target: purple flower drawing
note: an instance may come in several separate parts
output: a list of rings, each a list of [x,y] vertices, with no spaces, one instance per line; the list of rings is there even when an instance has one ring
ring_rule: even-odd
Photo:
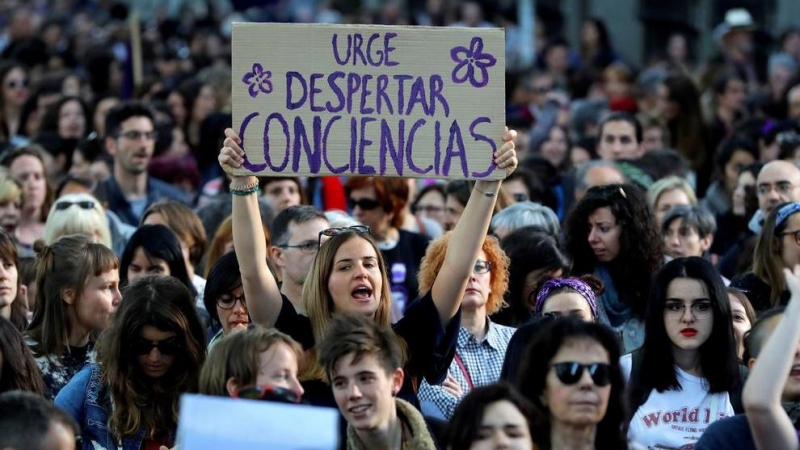
[[[459,84],[469,81],[475,88],[480,88],[488,84],[489,76],[487,68],[494,66],[497,62],[495,57],[488,53],[483,53],[483,42],[481,38],[476,36],[472,38],[469,48],[458,46],[452,48],[450,54],[453,61],[457,63],[456,67],[454,68],[451,76],[454,83]]]
[[[265,94],[272,92],[273,87],[269,78],[271,78],[271,71],[264,71],[263,66],[259,63],[254,63],[253,66],[252,71],[245,74],[242,80],[244,84],[248,85],[248,92],[252,98],[256,98],[259,92],[259,91]]]

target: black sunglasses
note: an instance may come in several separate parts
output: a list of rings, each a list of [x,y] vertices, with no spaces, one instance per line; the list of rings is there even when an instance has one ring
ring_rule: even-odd
[[[361,200],[347,199],[348,208],[352,210],[358,207],[363,210],[373,210],[381,206],[378,201],[371,199],[359,199]]]
[[[358,234],[369,234],[370,230],[369,226],[361,225],[356,225],[348,227],[342,227],[330,228],[319,232],[318,239],[318,248],[321,247],[321,238],[324,236],[333,237],[344,233],[349,231],[354,232]]]
[[[562,363],[551,364],[559,380],[566,385],[572,385],[577,383],[582,377],[585,369],[588,370],[594,384],[599,387],[607,386],[610,382],[610,365],[606,363],[583,364],[575,362],[560,362]]]
[[[55,210],[62,211],[67,209],[73,205],[78,205],[81,209],[92,210],[95,205],[95,201],[80,201],[74,202],[66,201],[62,201],[55,204]]]
[[[159,341],[150,341],[145,339],[139,338],[132,343],[130,347],[134,354],[143,356],[151,353],[154,348],[158,349],[161,354],[167,356],[172,356],[178,353],[182,349],[182,345],[178,341],[177,336]]]

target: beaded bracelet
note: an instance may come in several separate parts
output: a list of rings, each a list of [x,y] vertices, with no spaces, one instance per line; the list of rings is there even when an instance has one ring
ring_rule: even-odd
[[[242,189],[234,189],[232,188],[228,190],[232,195],[241,196],[247,196],[259,192],[259,187],[257,184],[253,186],[247,186]]]

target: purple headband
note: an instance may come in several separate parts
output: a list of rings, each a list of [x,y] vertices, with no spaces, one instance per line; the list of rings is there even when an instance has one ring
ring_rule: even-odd
[[[596,298],[594,291],[588,284],[581,280],[576,278],[554,278],[545,282],[537,294],[534,312],[537,315],[541,315],[545,300],[549,297],[550,293],[555,290],[561,288],[566,287],[576,291],[586,300],[590,307],[593,317],[597,317]]]

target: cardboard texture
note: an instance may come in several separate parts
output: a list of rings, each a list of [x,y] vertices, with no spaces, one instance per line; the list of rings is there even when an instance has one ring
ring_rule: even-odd
[[[504,36],[503,29],[434,27],[347,26],[311,24],[239,23],[233,24],[233,126],[241,135],[247,159],[241,174],[297,176],[349,175],[457,179],[500,179],[504,176],[492,164],[492,153],[500,146],[505,123]]]

